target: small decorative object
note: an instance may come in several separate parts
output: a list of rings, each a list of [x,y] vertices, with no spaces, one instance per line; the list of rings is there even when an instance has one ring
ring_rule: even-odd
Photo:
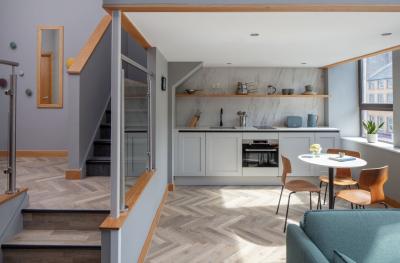
[[[184,90],[187,94],[191,95],[194,94],[200,90],[192,89],[186,89]]]
[[[317,127],[318,119],[318,115],[316,114],[308,114],[307,121],[307,127]]]
[[[281,91],[282,95],[289,95],[289,89],[282,89]]]
[[[19,76],[20,77],[24,77],[24,71],[23,70],[19,70],[18,74]]]
[[[377,124],[373,121],[370,120],[366,122],[364,121],[363,120],[362,124],[367,133],[367,141],[370,143],[376,143],[378,138],[378,134],[376,133],[380,130],[379,129],[383,127],[384,123],[384,122]]]
[[[288,95],[293,95],[294,93],[294,89],[288,89]]]
[[[313,144],[309,147],[311,148],[309,149],[311,153],[315,156],[319,156],[321,152],[322,148],[321,148],[320,144]]]
[[[340,152],[338,153],[340,158],[346,157],[345,156],[345,152]]]
[[[28,97],[31,97],[32,95],[32,90],[31,89],[27,89],[26,88],[25,93]]]
[[[66,68],[68,69],[72,66],[74,62],[74,58],[70,57],[71,58],[67,58],[66,63]]]
[[[277,89],[272,85],[268,85],[267,90],[267,95],[272,95],[276,93]]]
[[[167,82],[167,81],[166,77],[162,76],[161,79],[161,89],[162,91],[166,91],[167,87],[166,88]]]
[[[8,84],[7,80],[3,78],[1,78],[0,81],[0,88],[6,88]]]
[[[190,128],[194,128],[197,127],[199,119],[200,119],[201,113],[198,109],[197,111],[194,116],[193,116],[188,124],[189,129]]]
[[[17,44],[13,41],[9,43],[9,46],[12,50],[16,50],[17,48]]]
[[[314,92],[314,87],[311,85],[306,85],[305,88],[305,93],[304,91],[303,95],[315,95],[318,93]]]
[[[297,128],[302,127],[303,121],[302,117],[300,116],[288,116],[287,119],[287,123],[286,121],[287,127],[292,128]]]

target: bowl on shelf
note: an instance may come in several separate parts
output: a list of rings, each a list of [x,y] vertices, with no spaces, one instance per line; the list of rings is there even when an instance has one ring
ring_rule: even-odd
[[[194,89],[186,89],[184,90],[187,94],[191,95],[194,94],[200,90]]]

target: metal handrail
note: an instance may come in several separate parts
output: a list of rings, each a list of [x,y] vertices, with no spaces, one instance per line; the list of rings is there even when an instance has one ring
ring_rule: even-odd
[[[5,60],[0,60],[0,64],[4,65],[11,66],[12,72],[10,76],[10,88],[4,92],[6,95],[10,96],[9,115],[9,143],[8,166],[4,173],[8,175],[8,187],[6,191],[7,194],[12,194],[18,191],[16,187],[16,112],[17,80],[17,76],[15,72],[15,67],[19,67],[19,63],[11,61]]]

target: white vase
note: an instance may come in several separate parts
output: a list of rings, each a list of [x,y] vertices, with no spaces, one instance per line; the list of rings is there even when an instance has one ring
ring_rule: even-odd
[[[368,143],[376,143],[378,139],[378,134],[367,134],[367,139]]]

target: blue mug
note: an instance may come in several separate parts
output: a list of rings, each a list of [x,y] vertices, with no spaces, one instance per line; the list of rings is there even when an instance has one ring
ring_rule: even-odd
[[[307,123],[307,127],[317,127],[318,119],[318,115],[314,114],[308,114]]]

